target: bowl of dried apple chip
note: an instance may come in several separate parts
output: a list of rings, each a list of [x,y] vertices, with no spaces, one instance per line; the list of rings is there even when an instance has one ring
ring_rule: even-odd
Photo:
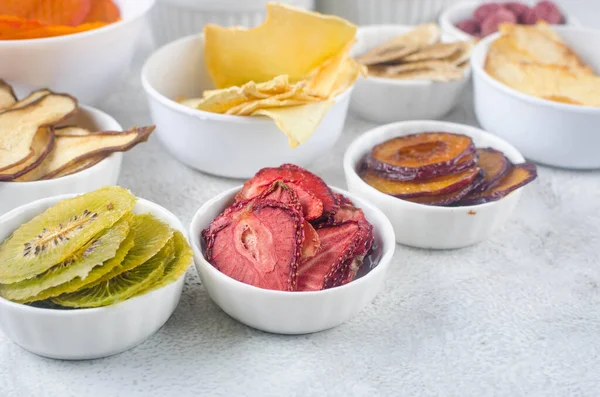
[[[340,325],[355,316],[369,304],[383,287],[395,248],[394,234],[391,224],[382,212],[367,202],[345,191],[330,187],[318,176],[294,164],[284,164],[278,167],[263,168],[242,186],[224,192],[203,205],[194,216],[190,228],[190,241],[194,253],[196,268],[206,290],[214,302],[233,318],[249,326],[269,332],[285,334],[301,334],[321,331]]]
[[[38,90],[19,100],[8,84],[0,80],[0,165],[0,216],[12,209],[35,200],[55,195],[87,192],[105,185],[115,184],[120,173],[122,153],[147,140],[154,127],[135,127],[124,132],[116,120],[102,111],[87,106],[79,105],[77,99],[67,94],[58,94],[46,89]]]

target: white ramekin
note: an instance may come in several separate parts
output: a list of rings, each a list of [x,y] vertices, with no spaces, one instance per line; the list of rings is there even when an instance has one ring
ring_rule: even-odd
[[[478,6],[485,2],[481,0],[475,1],[466,1],[446,8],[441,14],[439,18],[439,24],[443,32],[452,36],[460,40],[466,40],[476,38],[456,27],[456,24],[463,20],[472,18],[474,12]],[[566,24],[573,26],[580,26],[579,21],[573,16],[565,12],[564,7],[561,7],[561,10],[565,16]],[[531,5],[537,4],[538,0],[524,0],[521,2]],[[508,2],[512,0],[499,0],[495,2]]]
[[[153,34],[156,44],[163,45],[180,38],[202,32],[204,25],[210,23],[225,26],[236,26],[253,27],[262,23],[266,14],[266,5],[270,0],[157,0],[157,4],[151,15]],[[281,2],[312,10],[314,6],[314,0],[282,0]]]
[[[500,151],[513,163],[523,163],[525,158],[512,146],[496,136],[476,128],[464,125],[438,121],[411,121],[384,125],[366,132],[354,141],[346,151],[343,162],[345,176],[349,191],[376,205],[391,221],[398,243],[410,246],[429,249],[452,249],[465,247],[485,240],[500,228],[510,216],[520,197],[522,188],[516,190],[501,200],[475,206],[453,207],[443,207],[423,205],[399,199],[381,192],[372,187],[362,180],[357,171],[360,162],[376,145],[395,137],[424,132],[447,132],[467,135],[471,137],[478,148],[491,147]]]
[[[62,310],[39,308],[12,302],[0,297],[0,329],[14,342],[30,352],[49,358],[75,360],[101,358],[125,351],[143,342],[161,328],[175,310],[181,295],[185,274],[177,281],[150,293],[136,297],[115,305],[88,309]],[[4,241],[15,229],[58,202],[73,195],[65,195],[42,199],[18,208],[0,217],[0,241]],[[134,208],[134,213],[150,213],[179,231],[186,234],[179,220],[171,213],[159,205],[143,199],[139,199]]]
[[[598,152],[600,145],[600,134],[598,130],[600,123],[600,108],[574,105],[541,99],[513,89],[491,77],[483,68],[490,44],[499,36],[496,34],[482,40],[475,48],[471,60],[473,72],[474,92],[474,102],[476,117],[483,128],[509,141],[530,160],[552,166],[576,169],[600,169],[600,156]],[[600,40],[600,34],[597,30],[575,27],[556,27],[555,30],[578,55],[596,69],[600,68],[600,51],[597,44]]]
[[[206,290],[213,301],[224,311],[235,319],[251,327],[268,332],[283,334],[302,334],[322,331],[339,325],[349,320],[370,304],[376,295],[383,287],[395,248],[394,233],[390,222],[379,209],[362,199],[342,190],[333,188],[334,191],[345,195],[353,201],[355,205],[363,210],[368,221],[374,226],[375,242],[382,255],[379,263],[363,276],[345,285],[321,291],[307,292],[290,292],[262,289],[235,280],[217,270],[204,258],[200,234],[226,207],[232,203],[235,195],[240,190],[241,185],[222,193],[204,204],[193,217],[190,228],[190,241],[194,252],[196,268]]]
[[[345,18],[359,25],[390,24],[403,24],[412,25],[422,23],[435,21],[443,9],[448,6],[459,2],[462,0],[318,0],[317,5],[317,9],[321,12],[329,14],[334,14]]]
[[[59,178],[40,181],[26,182],[0,182],[0,216],[9,211],[20,206],[42,198],[60,195],[82,193],[94,190],[103,186],[116,184],[120,171],[123,157],[123,153],[114,153],[94,166],[74,174]],[[65,123],[74,124],[95,131],[121,131],[122,127],[114,118],[99,110],[91,107],[80,105],[77,114]]]
[[[261,168],[289,163],[305,166],[330,152],[341,135],[349,104],[352,87],[339,95],[311,137],[297,148],[290,148],[285,134],[278,129],[274,121],[265,117],[235,116],[200,111],[177,103],[173,99],[183,95],[190,98],[201,97],[203,90],[214,87],[205,67],[202,35],[194,35],[176,41],[161,48],[148,59],[142,71],[142,83],[148,98],[152,120],[157,127],[156,133],[160,141],[173,156],[190,167],[215,175],[236,178],[250,178]]]
[[[465,70],[463,78],[454,81],[444,82],[417,80],[398,80],[369,76],[356,82],[351,101],[351,110],[363,118],[380,123],[385,123],[415,119],[437,119],[447,114],[459,103],[462,93],[470,81],[471,72],[470,67]],[[398,25],[375,25],[359,27],[357,34],[357,42],[351,52],[351,56],[357,56],[375,47],[396,36],[414,29],[414,27]],[[442,38],[444,42],[456,41],[453,37],[446,36]]]
[[[136,49],[136,45],[144,26],[144,17],[154,4],[154,0],[114,0],[121,10],[122,20],[98,29],[70,35],[48,38],[24,40],[0,41],[0,77],[11,84],[19,97],[39,88],[49,88],[56,92],[65,92],[77,97],[80,103],[95,104],[113,92],[120,83],[128,69]]]

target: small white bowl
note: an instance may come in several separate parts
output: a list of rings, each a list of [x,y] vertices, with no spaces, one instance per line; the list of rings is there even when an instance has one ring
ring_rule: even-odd
[[[475,10],[481,5],[486,2],[480,1],[467,1],[449,7],[439,16],[439,24],[443,32],[452,36],[460,40],[468,40],[475,39],[475,37],[463,31],[456,26],[461,21],[472,18]],[[565,18],[565,24],[572,26],[580,26],[579,21],[571,15],[565,12],[564,8],[560,8]],[[535,5],[539,0],[527,0],[522,2],[531,6]],[[508,2],[512,0],[499,0],[498,2]]]
[[[136,297],[115,305],[97,308],[69,310],[39,308],[12,302],[0,297],[0,329],[14,342],[23,348],[35,354],[51,358],[72,360],[93,359],[109,356],[130,349],[143,342],[160,329],[169,318],[178,304],[183,287],[185,274],[177,281],[150,293]],[[75,195],[65,195],[42,199],[18,208],[0,218],[0,241],[4,241],[18,227],[58,202]],[[182,224],[171,212],[156,204],[139,198],[134,208],[134,213],[149,213],[185,234]]]
[[[156,133],[162,143],[173,156],[192,168],[215,175],[234,178],[250,178],[261,168],[289,163],[305,166],[329,153],[341,135],[348,108],[352,87],[340,94],[311,137],[297,148],[290,149],[286,135],[277,128],[274,121],[265,117],[235,116],[200,111],[177,103],[173,99],[182,95],[190,98],[201,97],[203,90],[214,88],[205,66],[202,35],[183,38],[163,47],[149,58],[142,71],[142,83],[148,98],[152,120],[157,127]]]
[[[49,38],[22,40],[0,40],[0,59],[11,61],[0,62],[0,77],[13,85],[18,96],[23,96],[36,89],[48,88],[58,92],[65,92],[77,97],[81,103],[95,104],[110,94],[121,81],[123,75],[128,69],[136,48],[137,41],[144,27],[144,16],[154,4],[154,0],[114,0],[120,9],[122,20],[101,28],[75,34]]]
[[[157,4],[151,13],[152,29],[156,44],[163,45],[180,38],[202,32],[204,25],[210,23],[222,26],[236,26],[253,27],[262,23],[266,15],[266,4],[271,0],[157,0]],[[282,0],[281,2],[311,10],[314,8],[314,0]]]
[[[395,248],[394,233],[389,221],[381,211],[361,198],[334,187],[334,191],[345,195],[353,201],[355,205],[363,210],[367,219],[374,227],[376,254],[382,254],[378,263],[365,274],[346,285],[326,290],[310,292],[288,292],[263,289],[237,281],[222,273],[212,266],[204,257],[200,234],[225,208],[233,202],[235,194],[240,191],[241,185],[222,193],[204,204],[194,215],[190,228],[190,241],[194,252],[196,268],[203,284],[212,300],[224,311],[235,319],[251,327],[268,332],[283,334],[301,334],[317,332],[335,327],[349,320],[366,307],[383,287]]]
[[[503,152],[512,163],[524,163],[524,157],[510,144],[493,135],[476,128],[464,125],[437,121],[411,121],[385,125],[368,131],[355,140],[346,151],[343,162],[345,176],[349,191],[371,202],[383,211],[392,223],[398,243],[410,246],[429,249],[452,249],[465,247],[485,240],[500,228],[509,217],[519,200],[522,189],[518,189],[500,200],[475,206],[453,207],[428,206],[407,201],[382,193],[364,182],[357,172],[357,168],[360,162],[376,145],[395,137],[424,132],[447,132],[466,135],[472,138],[476,147],[480,148],[491,147]]]
[[[484,69],[484,65],[490,45],[498,37],[497,33],[481,41],[474,50],[471,61],[474,72],[474,103],[477,119],[484,129],[500,136],[513,144],[529,159],[535,162],[558,167],[577,169],[593,169],[600,168],[600,157],[597,152],[600,147],[600,134],[598,130],[600,123],[600,107],[593,107],[573,105],[546,100],[522,93],[492,78]],[[556,31],[572,49],[597,71],[600,71],[600,51],[597,44],[600,40],[600,32],[591,29],[570,27],[554,27]]]
[[[60,178],[40,181],[26,182],[0,182],[0,216],[15,208],[39,199],[58,195],[82,193],[94,190],[103,186],[116,184],[120,171],[123,157],[123,153],[115,153],[93,166],[80,172]],[[108,130],[113,131],[121,131],[122,127],[114,118],[99,110],[91,107],[80,105],[77,114],[66,122],[66,124],[73,124],[96,131]]]
[[[457,105],[465,88],[469,84],[471,72],[470,67],[465,70],[464,77],[459,80],[444,82],[421,80],[399,80],[369,76],[356,82],[351,101],[351,110],[363,118],[380,123],[385,123],[415,119],[437,119],[447,114]],[[358,28],[357,41],[351,52],[351,56],[358,56],[394,37],[414,29],[414,26],[391,25],[375,25]],[[457,40],[449,36],[443,36],[442,42],[453,42]]]
[[[454,4],[462,0],[319,0],[317,7],[320,12],[338,15],[347,19],[359,25],[386,24],[406,24],[411,25],[429,22],[436,20],[443,9],[449,5]]]

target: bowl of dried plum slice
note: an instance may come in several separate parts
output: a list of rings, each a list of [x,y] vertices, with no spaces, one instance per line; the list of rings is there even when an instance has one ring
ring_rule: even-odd
[[[452,123],[433,121],[413,121],[385,125],[367,132],[355,140],[347,150],[344,159],[344,170],[349,191],[375,204],[387,215],[393,225],[397,243],[421,248],[438,249],[449,249],[465,247],[487,239],[502,226],[518,202],[522,188],[537,177],[536,165],[528,163],[514,147],[500,138],[474,127]]]
[[[364,309],[382,288],[395,248],[394,232],[390,222],[380,210],[362,199],[339,189],[329,187],[320,177],[296,165],[286,164],[279,167],[262,169],[242,186],[224,192],[203,205],[194,216],[190,228],[191,243],[194,253],[196,268],[207,292],[215,303],[233,318],[249,326],[268,332],[284,334],[301,334],[322,331],[342,324]]]

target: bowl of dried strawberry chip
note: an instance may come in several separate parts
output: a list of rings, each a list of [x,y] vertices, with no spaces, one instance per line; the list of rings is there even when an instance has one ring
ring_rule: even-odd
[[[321,178],[295,165],[285,164],[276,168],[264,168],[242,186],[226,191],[204,204],[194,216],[190,228],[191,245],[194,251],[196,269],[209,296],[224,311],[235,319],[251,327],[268,332],[284,334],[302,334],[322,331],[344,323],[364,309],[383,287],[395,248],[395,236],[390,222],[380,210],[367,202],[343,190],[328,187]]]

